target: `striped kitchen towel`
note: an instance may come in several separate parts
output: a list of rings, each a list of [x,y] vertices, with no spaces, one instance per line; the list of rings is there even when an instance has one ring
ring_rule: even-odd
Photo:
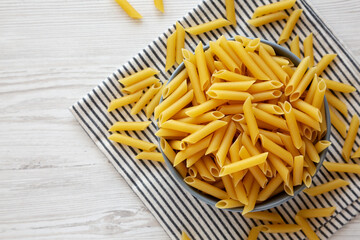
[[[192,239],[245,239],[252,227],[263,223],[257,220],[246,219],[240,214],[217,209],[200,202],[185,191],[174,179],[163,163],[135,160],[134,156],[138,153],[137,149],[114,143],[106,139],[109,135],[107,130],[115,121],[147,121],[144,111],[135,116],[131,115],[129,106],[107,113],[107,107],[110,101],[121,96],[119,79],[147,67],[163,70],[165,65],[166,53],[166,39],[175,30],[173,26],[126,64],[120,68],[71,107],[72,112],[86,132],[110,161],[156,218],[172,239],[179,239],[182,230],[186,231]],[[317,185],[338,177],[342,178],[350,182],[349,186],[315,197],[311,197],[302,193],[285,204],[270,210],[279,213],[287,223],[294,223],[294,216],[298,210],[302,209],[333,206],[337,208],[335,214],[328,218],[309,219],[311,225],[322,239],[328,239],[331,235],[356,216],[360,211],[360,176],[343,173],[329,173],[323,168],[314,179],[313,184]],[[334,35],[306,0],[298,0],[295,6],[289,12],[300,7],[304,11],[291,37],[299,35],[301,42],[310,32],[314,32],[314,58],[317,63],[325,53],[337,53],[338,57],[334,61],[325,71],[325,76],[332,79],[351,84],[360,90],[360,67],[348,51]],[[216,40],[222,35],[228,38],[237,35],[261,38],[276,42],[286,21],[275,22],[255,29],[246,23],[257,6],[269,3],[269,0],[236,0],[236,10],[237,26],[230,26],[202,34],[198,36],[186,35],[186,48],[193,51],[199,40],[206,44],[211,40]],[[195,8],[179,21],[185,27],[192,26],[225,16],[225,8],[224,1],[218,0],[206,0]],[[348,124],[353,114],[360,115],[359,98],[359,92],[349,94],[336,93],[336,95],[348,105],[350,117],[339,117]],[[331,141],[333,142],[327,155],[328,161],[342,161],[341,150],[344,140],[336,130],[332,129]],[[155,135],[155,122],[153,122],[145,132],[128,132],[131,136],[156,143],[157,139]],[[305,239],[303,232],[297,232],[290,234],[260,234],[259,239]],[[162,81],[168,79],[176,67],[167,72],[162,71],[159,75]],[[356,137],[356,146],[360,145],[360,138]],[[284,44],[289,47],[288,43]]]

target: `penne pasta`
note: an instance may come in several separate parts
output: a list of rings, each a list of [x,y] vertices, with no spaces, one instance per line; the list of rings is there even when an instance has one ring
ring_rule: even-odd
[[[235,7],[235,1],[233,0],[225,0],[226,12],[226,17],[229,22],[231,22],[232,25],[236,26],[236,22]]]
[[[346,117],[348,117],[348,110],[346,104],[344,103],[338,98],[329,91],[326,91],[325,94],[327,100],[329,105],[330,105],[336,109]]]
[[[145,121],[143,122],[117,122],[112,125],[109,129],[108,131],[142,131],[146,129],[151,123],[151,121]]]
[[[329,108],[330,117],[331,123],[337,130],[344,139],[346,136],[346,126],[344,122],[337,116],[331,108]]]
[[[120,90],[122,92],[128,94],[132,94],[139,91],[143,90],[143,89],[148,87],[154,84],[159,82],[160,80],[156,78],[153,76],[150,77],[145,79],[132,85],[126,87]]]
[[[184,179],[185,183],[186,183],[192,187],[197,189],[207,194],[215,197],[219,199],[228,199],[229,197],[229,195],[224,191],[210,184],[193,177],[187,177]]]
[[[184,64],[187,70],[189,77],[191,83],[193,88],[195,98],[198,103],[204,103],[206,100],[205,96],[201,88],[199,76],[195,65],[192,63],[186,60],[184,60]]]
[[[306,71],[309,66],[310,59],[309,57],[305,57],[300,63],[296,69],[294,73],[286,86],[285,91],[285,95],[288,96],[295,90],[299,83],[302,79]]]
[[[262,211],[258,211],[260,212],[250,212],[244,215],[243,216],[247,218],[251,218],[260,220],[265,221],[273,222],[278,223],[285,223],[284,221],[278,213],[272,212]]]
[[[220,176],[223,176],[236,172],[249,168],[253,167],[265,162],[267,158],[268,153],[267,152],[259,155],[256,155],[252,157],[245,159],[242,160],[237,162],[231,163],[222,167],[220,171]]]
[[[207,67],[205,55],[203,48],[202,42],[201,41],[195,49],[195,52],[196,64],[199,76],[200,81],[200,90],[203,91],[209,86],[210,82],[210,76],[209,71]],[[191,76],[190,79],[191,81]]]
[[[302,146],[303,142],[301,138],[295,114],[292,107],[290,103],[286,101],[283,105],[283,107],[284,113],[288,128],[289,128],[291,138],[294,145],[298,150],[301,146]]]
[[[338,54],[326,54],[326,56],[325,54],[319,62],[318,61],[317,68],[317,73],[316,71],[317,76],[320,76],[322,73],[326,68],[333,60],[337,55]]]
[[[126,87],[134,84],[159,73],[159,71],[155,69],[151,68],[147,68],[142,70],[127,77],[120,79],[119,82]]]
[[[160,147],[164,154],[170,162],[171,163],[173,164],[175,159],[176,154],[169,144],[164,138],[160,138]],[[183,178],[185,178],[187,173],[187,169],[184,163],[179,163],[175,168],[181,176]]]
[[[157,9],[163,13],[164,13],[164,9],[163,0],[154,0],[154,4]]]
[[[326,140],[322,140],[318,141],[315,145],[315,148],[318,153],[322,152],[324,150],[330,146],[331,144],[331,142]]]
[[[291,93],[289,98],[291,103],[299,99],[314,78],[316,73],[316,67],[313,67],[308,70],[307,71],[301,80],[298,84],[295,90]]]
[[[349,162],[352,149],[358,132],[359,126],[359,119],[357,115],[355,113],[352,118],[350,124],[345,140],[342,150],[342,155],[344,159],[348,162]]]
[[[226,124],[227,126],[227,122],[219,120],[214,120],[216,121],[213,121],[204,126],[201,126],[200,129],[197,130],[192,133],[188,136],[183,139],[182,138],[182,142],[193,144],[199,141],[205,137],[209,135],[220,128],[225,126]],[[171,120],[169,121],[173,121],[175,120]]]
[[[294,4],[295,4],[296,0],[284,0],[286,1],[282,1],[273,3],[266,5],[261,6],[255,9],[252,18],[253,19],[257,17],[275,12],[276,12],[291,8]]]
[[[346,93],[350,93],[356,91],[356,87],[355,89],[353,86],[343,83],[338,82],[331,80],[323,78],[322,78],[325,82],[328,90],[329,89],[335,91]]]
[[[279,44],[285,43],[289,38],[303,10],[301,9],[296,9],[291,13],[283,30],[279,38],[278,43]]]
[[[304,158],[301,154],[300,156],[295,156],[294,159],[293,177],[293,186],[297,186],[302,184],[303,176],[303,172]]]
[[[164,162],[164,159],[161,153],[157,152],[152,152],[142,151],[144,152],[140,152],[138,155],[137,154],[135,158],[138,159],[149,160],[161,162]]]
[[[312,229],[308,222],[302,217],[298,215],[295,216],[295,221],[301,228],[301,229],[307,237],[309,239],[314,240],[318,240],[319,238]]]
[[[356,164],[344,163],[337,163],[324,161],[323,164],[325,168],[329,171],[334,172],[343,172],[360,174],[360,165]]]
[[[316,196],[330,191],[341,187],[346,186],[350,183],[346,181],[341,179],[336,179],[320,185],[319,185],[315,187],[308,188],[304,190],[305,193],[311,196]]]
[[[253,210],[254,209],[260,188],[260,185],[256,182],[258,181],[253,181],[250,191],[248,195],[248,204],[244,206],[242,213],[244,215],[249,212]]]
[[[243,107],[245,120],[248,128],[249,130],[249,134],[251,138],[253,144],[254,146],[257,141],[259,136],[259,131],[255,117],[253,113],[251,99],[249,96],[244,103]]]
[[[301,58],[300,51],[299,37],[297,34],[293,39],[290,44],[290,48],[291,52],[297,56],[299,58]]]
[[[167,71],[175,64],[176,58],[176,48],[177,32],[175,31],[168,37],[167,42],[166,62],[165,67],[165,71]]]
[[[287,74],[281,67],[271,56],[262,46],[260,46],[259,51],[259,55],[264,61],[271,69],[274,73],[280,80],[282,83],[286,85],[288,83],[289,77]]]
[[[187,116],[191,117],[195,117],[199,116],[204,113],[209,111],[225,103],[228,100],[218,99],[212,99],[205,102],[190,109],[185,112]]]
[[[183,47],[184,49],[185,41],[185,30],[182,25],[178,22],[176,22],[176,49],[176,54],[175,52],[176,58],[176,62],[180,65],[183,59],[182,52]],[[161,1],[163,0],[159,0]]]
[[[152,143],[147,142],[142,140],[133,138],[123,134],[114,133],[107,138],[110,140],[133,147],[141,149],[145,151],[152,151],[156,149],[156,145]]]
[[[236,130],[235,123],[232,121],[230,121],[228,125],[224,136],[226,136],[226,138],[224,137],[221,142],[215,155],[216,159],[216,161],[220,167],[223,167],[224,165],[225,159],[230,147],[234,136],[236,132]],[[220,172],[220,176],[224,176],[225,175],[221,175],[221,170]]]
[[[263,25],[269,23],[277,21],[288,18],[288,15],[283,11],[278,11],[280,12],[276,12],[259,17],[247,20],[247,23],[255,27],[258,27]]]
[[[136,8],[133,8],[127,0],[115,0],[120,6],[131,18],[136,19],[141,19],[142,17],[143,16],[134,9]]]
[[[124,106],[135,102],[139,100],[142,94],[142,91],[141,91],[136,92],[136,93],[121,97],[117,99],[112,100],[109,105],[108,110],[108,112],[110,112],[116,109]]]
[[[314,65],[313,45],[313,33],[310,33],[304,40],[303,44],[304,48],[304,57],[308,57],[310,58],[309,67],[313,67]]]
[[[269,182],[260,192],[258,196],[258,201],[264,201],[268,199],[283,182],[283,180],[280,174],[278,174],[273,178],[269,181]]]
[[[224,27],[230,25],[231,23],[231,22],[223,18],[221,18],[205,23],[195,26],[187,28],[185,28],[185,31],[193,35],[198,35],[202,33],[214,30],[218,28]]]
[[[325,95],[326,87],[326,86],[325,82],[321,79],[318,83],[314,96],[312,102],[312,104],[315,108],[320,109],[323,103],[323,99]]]
[[[301,230],[301,228],[299,225],[295,224],[275,224],[271,225],[265,224],[267,225],[263,225],[261,230],[262,232],[271,233],[287,233],[296,232]]]
[[[239,73],[240,73],[240,69],[238,65],[236,63],[221,46],[216,42],[210,42],[210,49],[220,60],[226,67],[228,69],[232,72]]]
[[[130,113],[133,115],[134,115],[138,113],[144,108],[146,104],[148,104],[151,100],[161,88],[163,86],[159,83],[155,83],[145,92],[132,108]]]
[[[260,226],[252,227],[249,233],[247,240],[257,240],[258,238],[259,233],[261,232],[262,226],[261,224]]]
[[[321,208],[307,209],[300,210],[296,215],[301,217],[304,218],[312,218],[325,217],[329,217],[335,213],[336,207],[329,207],[325,208]]]
[[[244,204],[243,204],[239,201],[232,199],[223,199],[225,200],[220,200],[220,201],[216,203],[215,207],[216,207],[220,209],[224,209],[240,207],[244,206]]]
[[[260,133],[260,138],[263,148],[264,148],[273,154],[277,156],[286,162],[288,165],[293,166],[293,158],[292,154],[280,146],[273,142],[265,136],[261,134]]]
[[[194,95],[193,90],[191,90],[184,95],[178,100],[176,105],[172,105],[162,112],[160,113],[159,118],[159,122],[162,123],[166,121],[176,114],[176,113],[182,109],[188,104],[192,101]]]

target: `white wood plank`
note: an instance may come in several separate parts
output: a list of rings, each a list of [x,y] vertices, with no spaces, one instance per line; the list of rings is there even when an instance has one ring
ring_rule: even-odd
[[[68,107],[158,36],[197,4],[200,0],[164,1],[166,14],[162,14],[153,7],[153,1],[144,0],[130,1],[145,16],[141,21],[130,20],[113,0],[104,1],[92,0],[64,1],[20,0],[1,0],[0,5],[0,156],[0,239],[169,239],[165,232],[120,176],[83,131],[68,111]],[[360,34],[357,30],[360,23],[359,11],[360,3],[355,0],[344,1],[338,0],[311,1],[326,21],[352,52],[358,61],[360,60],[360,48],[358,41]],[[360,218],[358,217],[334,235],[333,239],[352,239],[360,237]]]

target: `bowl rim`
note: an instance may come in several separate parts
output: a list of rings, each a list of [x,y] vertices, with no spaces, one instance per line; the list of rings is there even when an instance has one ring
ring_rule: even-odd
[[[171,173],[173,178],[188,192],[194,197],[211,206],[215,208],[215,204],[220,200],[212,196],[201,193],[197,190],[186,184],[183,178],[175,168],[164,153],[160,145],[160,137],[157,137],[160,151],[164,159],[167,166]],[[284,191],[260,203],[256,204],[252,212],[261,211],[267,210],[278,206],[284,203],[289,201],[300,193],[307,187],[303,184],[298,186],[294,187],[294,196],[287,195]],[[279,45],[275,43],[264,39],[260,39],[261,42],[270,45],[274,49],[276,53],[282,56],[289,58],[295,66],[299,66],[301,59],[299,58],[288,49]],[[327,131],[325,135],[321,140],[330,140],[331,130],[331,126],[329,108],[327,100],[324,95],[324,104],[326,121]],[[328,148],[327,148],[320,153],[320,161],[316,165],[316,169],[315,173],[312,177],[316,176],[322,165],[325,159]],[[167,83],[168,84],[178,74],[185,68],[183,61],[175,70],[172,74]],[[236,208],[228,208],[220,209],[232,212],[242,212],[244,207],[238,207]],[[203,47],[206,51],[209,47],[209,43]],[[156,124],[156,129],[159,130],[158,124]],[[160,103],[164,100],[161,96]],[[230,38],[227,40],[235,40],[234,38]],[[247,37],[245,38],[255,39],[251,37]]]

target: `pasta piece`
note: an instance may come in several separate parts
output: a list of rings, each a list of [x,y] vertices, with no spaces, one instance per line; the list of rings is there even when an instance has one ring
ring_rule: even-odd
[[[198,176],[198,172],[197,168],[193,165],[189,167],[188,168],[188,173],[190,177],[196,178]]]
[[[150,77],[145,79],[141,81],[129,86],[122,89],[120,91],[127,94],[132,94],[150,86],[159,82],[160,80],[156,78],[153,76]]]
[[[155,108],[155,112],[154,116],[156,120],[159,117],[160,113],[172,105],[184,95],[188,90],[187,86],[186,81],[183,81],[174,92],[170,95]]]
[[[257,240],[258,238],[259,233],[261,232],[262,226],[261,224],[260,226],[252,227],[249,233],[247,240]]]
[[[305,143],[306,148],[304,149],[306,149],[306,153],[313,162],[317,163],[321,160],[320,159],[319,155],[315,147],[311,141],[305,138],[303,138],[303,139]]]
[[[295,112],[295,117],[297,121],[310,127],[314,129],[315,130],[319,131],[321,130],[319,122],[314,119],[305,113],[294,108],[293,107],[294,114]],[[323,122],[327,123],[324,121],[323,121]]]
[[[253,52],[259,48],[260,44],[260,38],[257,38],[250,40],[250,42],[246,45],[245,50],[248,52]]]
[[[281,140],[282,141],[282,145],[284,145],[287,151],[289,151],[292,155],[293,157],[301,155],[298,149],[295,147],[291,138],[289,135],[278,132],[277,134]],[[304,144],[302,141],[302,145]]]
[[[253,210],[254,209],[260,188],[260,185],[255,181],[253,181],[250,192],[248,195],[248,204],[244,206],[242,213],[244,215],[249,212]]]
[[[322,140],[318,141],[315,145],[315,148],[318,153],[322,152],[324,150],[330,146],[331,144],[331,142],[326,140]]]
[[[319,62],[318,61],[317,68],[317,76],[320,76],[322,73],[326,68],[333,60],[337,55],[338,54],[326,54],[326,56],[325,54]]]
[[[274,166],[278,173],[281,177],[284,182],[284,183],[288,183],[290,180],[290,173],[289,169],[285,166],[284,162],[278,157],[275,155],[271,153],[269,153],[268,156],[268,158],[272,165]]]
[[[142,140],[133,138],[123,134],[114,133],[107,138],[110,140],[123,144],[133,147],[141,149],[147,151],[153,151],[156,149],[156,145],[152,143],[147,142]]]
[[[162,128],[164,129],[159,129],[155,134],[156,136],[165,138],[166,139],[179,139],[187,136],[189,134],[182,132],[178,131],[169,129],[166,129]]]
[[[359,119],[357,115],[355,113],[352,118],[350,124],[345,140],[342,151],[342,155],[344,159],[348,162],[349,162],[351,153],[359,127]]]
[[[310,33],[304,40],[303,44],[304,46],[304,57],[309,57],[310,59],[309,67],[313,67],[314,66],[314,62],[313,47],[313,33]]]
[[[296,69],[294,73],[286,86],[285,91],[285,95],[288,96],[295,90],[299,83],[302,79],[306,71],[309,66],[310,59],[309,57],[305,57],[300,63]]]
[[[214,60],[211,52],[209,49],[205,51],[205,55],[207,66],[211,74],[213,74],[214,73],[216,69],[215,70]]]
[[[271,233],[287,233],[296,232],[301,230],[301,228],[299,225],[295,224],[275,224],[271,225],[265,224],[267,225],[263,225],[261,230],[262,232]]]
[[[202,42],[200,42],[195,49],[195,52],[196,64],[199,76],[200,81],[200,90],[203,91],[209,86],[210,82],[210,76],[209,71],[206,64],[206,60],[203,48]]]
[[[164,13],[164,9],[163,0],[154,0],[154,4],[157,9],[163,13]]]
[[[235,1],[233,0],[225,0],[226,12],[226,16],[227,20],[231,22],[232,25],[236,26],[236,22],[235,7]]]
[[[206,154],[207,155],[211,153],[213,153],[218,150],[218,149],[223,138],[226,132],[227,128],[227,125],[225,128],[225,126],[215,131],[215,132],[207,149]],[[224,118],[223,121],[225,121],[229,123],[231,119],[230,116],[228,116]]]
[[[243,66],[243,64],[240,59],[233,50],[230,45],[227,39],[222,35],[219,39],[219,44],[222,49],[232,58],[239,68],[239,71],[242,72]]]
[[[208,96],[214,99],[233,100],[245,101],[248,97],[253,98],[250,93],[246,92],[242,92],[226,90],[210,90],[205,93],[208,95]]]
[[[293,181],[294,180],[290,178],[288,182],[289,183],[285,183],[284,181],[284,190],[288,195],[293,196],[294,196]]]
[[[247,218],[251,218],[260,220],[265,221],[273,222],[278,223],[285,223],[284,221],[278,213],[272,212],[262,211],[258,211],[260,212],[250,212],[244,215],[243,216]]]
[[[308,189],[311,186],[312,182],[312,178],[310,173],[305,168],[303,172],[303,178],[302,176],[303,182]]]
[[[326,121],[322,121],[320,125],[320,131],[318,135],[318,139],[322,139],[325,135],[327,131],[327,125]],[[323,104],[320,110],[322,115],[322,119],[326,119],[325,108],[324,104]]]
[[[318,75],[315,74],[315,76],[312,81],[310,86],[305,97],[304,101],[311,104],[318,84]]]
[[[231,22],[223,18],[221,18],[205,23],[195,26],[187,28],[184,30],[190,34],[194,35],[198,35],[202,33],[214,30],[218,28],[224,27],[230,25],[231,23]]]
[[[168,38],[167,41],[167,45],[166,60],[165,71],[168,71],[174,64],[176,60],[176,33],[178,32],[174,31]]]
[[[350,93],[356,91],[356,87],[355,89],[353,86],[343,83],[338,82],[331,80],[323,78],[324,82],[325,81],[327,88],[328,89],[335,91],[346,93]]]
[[[176,166],[187,158],[201,151],[202,150],[207,148],[211,139],[211,135],[207,137],[196,143],[189,146],[184,150],[178,152],[174,160],[174,166]]]
[[[270,79],[280,81],[280,80],[272,70],[264,61],[258,54],[252,52],[248,52],[248,54],[257,65],[262,67],[262,70]],[[269,45],[264,45],[267,46]]]
[[[146,129],[151,123],[151,121],[145,121],[143,122],[117,122],[112,125],[109,129],[108,131],[141,131]]]
[[[182,53],[184,60],[186,60],[190,62],[196,66],[196,58],[194,54],[188,50],[183,48],[181,51],[182,51]]]
[[[291,52],[297,56],[299,58],[301,58],[300,51],[299,41],[299,37],[300,36],[296,35],[293,40],[292,40],[290,44],[290,48]]]
[[[344,103],[338,98],[329,91],[326,91],[325,94],[327,100],[329,104],[330,105],[336,109],[340,112],[346,117],[348,117],[348,110],[346,104]]]
[[[267,15],[252,19],[247,20],[247,23],[255,27],[258,27],[263,25],[269,23],[277,21],[288,18],[288,16],[284,11],[281,11],[273,13]]]
[[[305,193],[311,196],[316,196],[330,191],[341,187],[349,185],[349,182],[346,181],[341,179],[335,179],[324,184],[318,185],[319,186],[309,188],[304,190]]]
[[[162,85],[160,83],[156,83],[152,85],[145,93],[136,103],[132,108],[130,113],[133,115],[134,115],[140,112],[145,106],[145,105],[149,103],[151,99],[155,96],[157,92],[161,89]]]
[[[188,78],[188,74],[186,69],[184,69],[177,75],[163,88],[162,93],[164,99],[166,98],[174,92],[184,81]]]
[[[249,93],[255,93],[264,92],[269,90],[278,89],[282,87],[283,85],[282,83],[276,80],[269,80],[271,81],[259,82],[261,83],[256,83],[250,86],[250,87],[248,90]]]
[[[264,61],[271,69],[280,80],[282,83],[287,84],[289,80],[289,77],[283,69],[275,61],[267,51],[261,46],[260,45],[259,51],[259,55]]]
[[[279,63],[277,64],[281,66],[288,65],[289,65],[291,61],[287,58],[286,57],[278,56],[272,56],[273,60],[277,63]]]
[[[308,239],[313,240],[318,240],[319,238],[312,229],[308,222],[302,217],[298,215],[295,216],[295,221],[301,228],[301,229],[307,237]]]
[[[319,122],[322,122],[322,117],[321,113],[319,109],[304,101],[300,99],[292,103],[292,106],[305,113],[310,116],[314,119]]]
[[[343,172],[360,174],[360,165],[356,164],[344,163],[337,163],[324,161],[323,165],[328,171],[335,172]]]
[[[160,139],[160,146],[163,152],[170,162],[173,164],[175,159],[176,154],[169,144],[165,139],[161,138]],[[178,171],[182,178],[185,178],[187,174],[187,169],[184,163],[183,162],[179,164],[174,168]]]
[[[286,101],[283,106],[284,113],[287,124],[290,131],[290,135],[293,143],[296,148],[298,149],[302,146],[303,142],[301,138],[298,126],[296,119],[295,114],[292,107],[290,103]]]
[[[117,99],[112,100],[109,105],[108,110],[108,112],[110,112],[116,109],[124,106],[135,102],[139,100],[142,94],[142,91],[139,91],[133,94],[121,97]]]
[[[172,105],[162,112],[160,113],[159,118],[159,122],[162,123],[168,120],[169,119],[188,104],[192,101],[194,95],[193,90],[191,90],[184,95],[176,102],[178,104]]]
[[[182,233],[181,240],[191,240],[188,236],[183,230]]]
[[[213,121],[204,126],[202,126],[196,131],[195,131],[191,134],[182,140],[182,142],[189,143],[193,144],[199,141],[205,137],[211,134],[215,131],[224,126],[227,125],[227,122],[219,120],[214,120],[216,121]]]
[[[317,87],[312,101],[312,105],[317,108],[320,109],[323,103],[324,95],[325,97],[326,86],[325,82],[321,79],[318,83],[318,85]]]
[[[346,136],[346,126],[344,122],[337,116],[331,108],[329,108],[330,117],[331,123],[338,131],[343,138],[347,137]]]
[[[224,165],[225,159],[231,144],[236,131],[235,123],[232,121],[231,120],[227,127],[224,137],[222,140],[215,156],[216,156],[216,160],[219,166],[221,167]],[[219,176],[223,176],[225,175],[221,175],[221,171]]]
[[[301,217],[304,218],[312,218],[325,217],[329,217],[335,213],[336,207],[329,207],[325,208],[321,208],[307,209],[300,210],[296,215]]]
[[[163,157],[161,153],[157,152],[148,152],[144,151],[140,153],[134,158],[138,159],[153,160],[151,161],[165,162]]]
[[[281,44],[287,41],[289,38],[295,26],[295,25],[300,17],[301,14],[303,10],[301,9],[296,9],[291,13],[285,26],[279,38],[278,43],[279,44]]]
[[[169,142],[169,146],[170,145],[172,149],[177,150],[184,150],[186,148],[186,144],[179,140],[170,140]]]
[[[134,9],[136,8],[133,8],[127,0],[115,0],[120,6],[131,18],[136,19],[141,19],[142,17],[143,16]]]
[[[227,68],[222,62],[218,61],[214,61],[214,66],[216,70],[216,72],[219,71],[223,70],[227,70]],[[220,79],[216,78],[213,74],[211,82],[218,82],[218,80]]]
[[[193,88],[196,101],[199,103],[204,103],[206,100],[205,96],[201,89],[199,76],[196,69],[195,65],[188,61],[184,60],[184,63],[189,75],[189,78]]]
[[[213,90],[223,90],[242,91],[246,91],[252,86],[255,81],[243,81],[241,82],[225,82],[213,83],[208,90],[208,91]]]
[[[244,206],[245,205],[240,202],[236,200],[230,199],[223,199],[225,200],[220,200],[220,201],[216,203],[215,207],[219,208],[220,209],[224,209],[235,208]]]
[[[181,122],[196,124],[208,123],[209,122],[223,118],[225,116],[222,112],[218,111],[211,111],[213,112],[208,112],[201,115],[193,118],[189,117],[178,119],[177,120]]]
[[[285,112],[281,109],[282,108],[278,106],[273,104],[264,103],[260,103],[255,107],[266,112],[270,114],[279,115],[283,115],[284,113]]]
[[[213,74],[215,77],[228,81],[240,82],[249,81],[255,81],[256,79],[252,77],[246,76],[236,73],[226,70],[220,70]]]
[[[195,124],[180,122],[181,121],[171,119],[161,124],[161,128],[164,129],[169,129],[178,131],[183,132],[190,133],[194,133],[202,129],[203,127],[204,126]]]
[[[243,45],[239,42],[235,41],[229,41],[229,43],[232,48],[243,63],[255,78],[262,80],[270,80],[270,79],[260,68],[252,59],[249,55],[245,50]]]
[[[208,170],[205,164],[202,159],[199,160],[195,162],[195,167],[197,168],[198,172],[202,178],[203,179],[208,182],[214,182],[215,180],[215,179]]]
[[[143,70],[142,70],[127,77],[120,79],[119,82],[126,87],[134,84],[143,80],[159,73],[159,71],[155,69],[151,68],[147,68]]]
[[[283,119],[270,114],[262,110],[258,109],[255,107],[253,107],[253,111],[255,118],[269,124],[273,126],[287,131],[289,130],[287,126],[286,121]]]
[[[196,178],[190,177],[186,177],[184,180],[187,184],[207,194],[215,197],[219,199],[228,199],[229,197],[228,193],[210,184],[200,180]]]
[[[243,182],[247,195],[251,194],[250,193],[250,190],[255,179],[254,179],[253,175],[249,172],[244,176]]]
[[[277,156],[286,162],[288,165],[293,166],[293,158],[292,154],[280,146],[273,142],[265,136],[261,134],[260,133],[260,137],[262,145],[265,149]]]
[[[239,67],[236,63],[220,45],[216,42],[211,42],[209,43],[211,51],[215,54],[226,67],[228,69],[232,72],[239,73],[240,73],[240,71]]]
[[[219,177],[219,170],[216,165],[212,158],[209,156],[205,156],[201,159],[203,160],[205,165],[210,173],[213,177]]]
[[[294,159],[293,177],[293,186],[297,186],[302,184],[303,176],[303,170],[304,158],[301,154],[301,156],[295,156]]]
[[[249,131],[250,136],[253,144],[255,145],[256,141],[257,142],[259,135],[259,131],[256,120],[253,113],[251,99],[249,96],[244,103],[244,115]]]
[[[219,99],[212,99],[205,102],[190,109],[185,112],[187,116],[191,117],[195,117],[199,116],[204,113],[213,109],[225,103],[226,101],[227,100]]]
[[[184,48],[185,42],[185,30],[182,25],[178,22],[176,22],[176,57],[176,61],[179,65],[181,63],[183,59],[182,56],[182,49]],[[162,0],[158,0],[161,1],[162,3]]]
[[[237,199],[233,183],[232,179],[228,174],[227,176],[223,176],[221,177],[223,184],[224,182],[225,189],[231,199],[237,200]]]
[[[294,4],[295,4],[296,0],[284,0],[286,1],[282,1],[269,4],[261,6],[255,9],[252,18],[253,19],[260,16],[283,10],[291,8]]]
[[[223,166],[220,172],[220,176],[223,176],[236,172],[249,168],[253,167],[265,162],[269,153],[266,152],[259,155],[254,156],[237,162],[231,163],[227,165]]]

